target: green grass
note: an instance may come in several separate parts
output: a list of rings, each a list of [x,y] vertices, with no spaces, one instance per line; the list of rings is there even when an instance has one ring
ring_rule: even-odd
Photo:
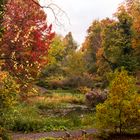
[[[31,107],[23,105],[18,108],[15,109],[17,110],[16,112],[12,114],[13,115],[9,114],[10,118],[11,119],[7,120],[7,124],[6,127],[11,130],[13,131],[32,132],[36,132],[55,131],[62,130],[75,129],[88,128],[93,126],[94,124],[94,113],[90,113],[80,114],[80,112],[71,112],[69,115],[65,116],[57,116],[59,117],[53,116],[43,116],[39,114],[37,109],[35,107]]]
[[[65,108],[70,104],[74,104],[81,105],[85,103],[85,98],[83,94],[81,94],[78,92],[71,90],[51,90],[47,95],[47,93],[43,95],[40,98],[39,96],[34,98],[34,97],[29,100],[40,109],[46,110],[49,109],[58,109]]]
[[[51,131],[58,130],[75,129],[88,128],[93,126],[94,124],[94,116],[95,116],[94,112],[88,112],[82,111],[79,107],[73,110],[66,112],[64,111],[67,111],[69,105],[77,104],[80,106],[81,103],[84,104],[84,98],[83,94],[77,93],[74,92],[76,91],[68,91],[56,90],[54,91],[50,91],[54,93],[50,95],[50,92],[48,95],[46,94],[43,96],[38,97],[34,98],[35,97],[28,99],[29,103],[23,104],[21,104],[16,107],[10,112],[6,114],[5,113],[5,118],[7,118],[4,124],[3,124],[6,128],[12,130],[12,131],[33,132],[38,132]]]

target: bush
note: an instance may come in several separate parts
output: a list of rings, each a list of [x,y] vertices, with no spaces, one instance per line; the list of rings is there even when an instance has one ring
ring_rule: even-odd
[[[61,80],[51,80],[53,81],[49,81],[48,87],[51,89],[63,88],[63,85]]]
[[[85,74],[77,76],[77,75],[72,76],[67,78],[62,81],[63,87],[76,88],[83,87],[92,88],[94,85],[94,77],[93,79],[92,75],[86,74],[85,72]]]
[[[4,109],[6,108],[10,108],[16,104],[17,102],[18,95],[19,91],[19,86],[15,81],[8,73],[4,72],[0,72],[0,78],[1,76],[0,81],[0,112]]]
[[[12,139],[10,135],[7,131],[7,130],[4,129],[4,128],[0,126],[0,140],[12,140]]]
[[[94,87],[94,79],[96,78],[92,77],[94,76],[87,73],[85,73],[81,75],[74,75],[66,77],[59,76],[55,77],[51,76],[53,77],[49,77],[44,80],[44,79],[38,81],[37,85],[41,86],[48,89],[65,89],[65,90],[73,88],[77,89],[77,88],[81,87],[85,87],[89,88]]]
[[[140,96],[138,93],[137,95],[136,84],[135,79],[127,74],[127,71],[123,70],[121,72],[117,71],[116,70],[114,74],[113,72],[113,78],[111,82],[110,81],[109,94],[107,100],[102,104],[97,105],[96,108],[96,116],[98,127],[102,130],[108,129],[114,133],[126,133],[130,132],[132,133],[139,130],[140,122]]]
[[[52,89],[63,88],[63,83],[62,85],[63,77],[61,76],[50,76],[50,77],[43,79],[39,79],[37,83],[37,85],[43,87],[47,89]]]
[[[14,78],[10,76],[7,72],[0,72],[0,118],[1,116],[0,121],[0,125],[4,127],[6,127],[4,126],[8,124],[7,123],[11,117],[10,113],[12,113],[12,111],[13,107],[17,104],[18,100],[19,89],[19,85],[15,82]],[[11,123],[10,121],[9,125]],[[8,117],[7,115],[8,113]]]

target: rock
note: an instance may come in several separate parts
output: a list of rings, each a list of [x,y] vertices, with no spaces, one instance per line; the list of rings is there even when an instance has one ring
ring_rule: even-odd
[[[86,135],[87,134],[86,130],[82,130],[82,135]]]
[[[67,137],[71,137],[72,135],[67,131],[65,132],[66,136]]]
[[[93,90],[85,94],[87,95],[85,95],[86,101],[86,105],[90,107],[95,107],[98,103],[102,103],[107,99],[108,91],[109,90],[105,89],[102,91],[97,89],[93,89]]]

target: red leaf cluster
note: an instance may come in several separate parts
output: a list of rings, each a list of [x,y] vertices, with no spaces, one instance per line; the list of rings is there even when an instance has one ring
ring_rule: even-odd
[[[36,76],[41,69],[41,67],[47,64],[47,57],[48,51],[51,41],[54,36],[54,33],[52,33],[52,25],[48,26],[47,24],[47,20],[46,15],[42,9],[35,3],[31,0],[9,0],[5,8],[5,12],[3,25],[5,29],[0,49],[1,57],[5,58],[4,64],[3,67],[4,68],[12,73],[18,77],[29,79]]]

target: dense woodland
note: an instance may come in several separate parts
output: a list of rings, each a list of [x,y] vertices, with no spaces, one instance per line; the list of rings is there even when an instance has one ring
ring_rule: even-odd
[[[13,132],[40,132],[84,129],[93,128],[98,129],[98,133],[92,137],[100,137],[107,138],[112,135],[139,135],[140,131],[140,0],[127,0],[118,7],[117,11],[113,14],[113,18],[107,18],[100,20],[94,20],[87,30],[87,34],[80,47],[74,39],[70,31],[65,37],[52,31],[53,26],[47,24],[47,16],[43,8],[37,0],[1,0],[0,3],[0,140],[11,140]],[[84,135],[79,140],[89,139]]]

